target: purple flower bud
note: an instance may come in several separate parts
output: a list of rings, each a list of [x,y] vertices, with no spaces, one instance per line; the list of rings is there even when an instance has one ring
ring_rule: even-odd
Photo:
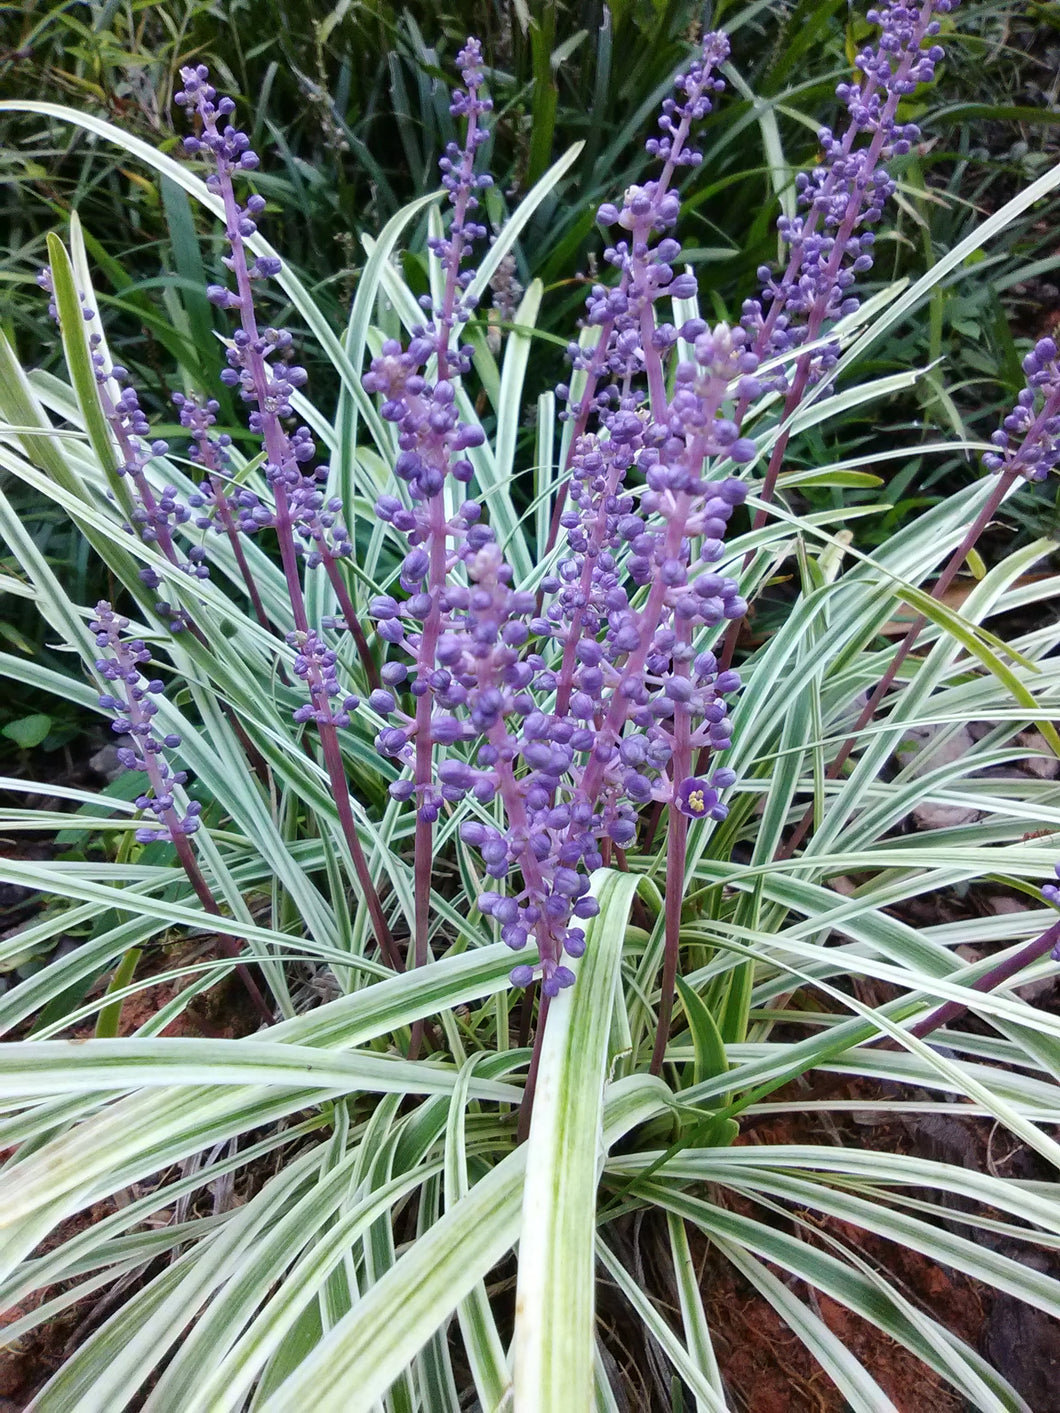
[[[553,876],[553,887],[555,892],[573,898],[578,896],[588,888],[588,882],[573,869],[561,867],[556,869]]]
[[[404,628],[400,621],[393,619],[380,621],[377,631],[380,638],[387,642],[396,644],[402,642],[404,638]]]
[[[463,738],[465,732],[461,722],[451,715],[436,715],[431,718],[431,738],[436,744],[445,745],[452,744]]]
[[[586,944],[585,933],[580,929],[571,928],[567,930],[564,940],[564,949],[571,958],[578,958],[585,954]]]
[[[677,677],[669,679],[666,683],[664,689],[666,697],[675,702],[686,703],[692,698],[693,689],[690,681],[686,678]]]
[[[560,965],[556,967],[551,974],[545,977],[542,983],[542,991],[552,999],[562,990],[574,984],[575,974],[568,967]]]
[[[475,778],[474,773],[466,763],[459,760],[450,759],[442,761],[438,768],[438,776],[442,783],[462,791],[469,790],[474,783]]]
[[[414,549],[405,558],[402,571],[402,581],[410,585],[421,582],[429,570],[430,562],[427,552],[421,549]]]

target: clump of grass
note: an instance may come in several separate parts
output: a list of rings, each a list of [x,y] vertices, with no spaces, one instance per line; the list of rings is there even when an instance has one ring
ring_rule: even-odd
[[[725,1408],[728,1391],[691,1255],[706,1240],[798,1336],[853,1408],[891,1406],[802,1289],[824,1293],[895,1339],[978,1408],[1025,1409],[1019,1390],[857,1252],[859,1228],[1056,1314],[1058,1281],[957,1229],[953,1206],[1015,1250],[1050,1249],[1060,1214],[1046,1187],[878,1148],[734,1144],[743,1123],[804,1110],[799,1083],[821,1070],[815,1105],[838,1119],[852,1104],[892,1122],[937,1110],[995,1124],[1054,1166],[1058,1025],[1012,989],[1052,975],[1053,914],[1037,889],[1056,859],[1055,626],[1031,617],[1058,587],[1039,540],[982,564],[974,541],[992,514],[1056,460],[1056,346],[1038,342],[1004,444],[888,433],[887,449],[828,455],[833,429],[939,377],[931,366],[882,371],[867,359],[884,336],[935,318],[934,292],[1060,186],[1060,168],[1022,188],[918,277],[853,298],[871,248],[865,232],[909,147],[908,85],[931,76],[934,12],[884,14],[899,47],[862,52],[863,87],[840,89],[851,119],[783,225],[787,258],[759,302],[714,322],[677,244],[680,165],[721,168],[729,131],[713,121],[720,72],[745,90],[717,35],[683,73],[650,152],[657,174],[604,203],[606,278],[592,287],[560,394],[529,384],[545,286],[530,277],[499,327],[475,314],[577,159],[530,152],[536,184],[489,238],[487,65],[469,43],[449,115],[462,129],[443,166],[449,213],[429,194],[398,210],[365,246],[365,263],[341,337],[322,302],[257,230],[269,215],[252,146],[197,66],[183,73],[196,128],[181,160],[97,117],[18,100],[8,105],[105,138],[221,225],[228,259],[202,287],[221,316],[224,404],[205,379],[217,341],[205,335],[170,429],[151,419],[110,348],[80,220],[47,245],[66,376],[27,368],[0,342],[1,466],[63,515],[111,580],[111,604],[90,605],[51,563],[3,491],[0,518],[16,585],[80,675],[17,651],[0,654],[3,675],[112,719],[136,791],[61,791],[80,807],[71,856],[2,863],[0,875],[51,904],[0,946],[18,981],[0,995],[2,1077],[7,1229],[0,1278],[6,1304],[49,1293],[5,1330],[13,1340],[110,1286],[122,1292],[36,1397],[34,1407],[266,1408],[621,1407],[594,1298],[601,1268],[696,1406]],[[876,514],[892,467],[987,452],[999,470],[855,546],[850,526]],[[268,1021],[247,1013],[243,1039],[166,1035],[239,966]],[[672,1322],[642,1286],[623,1221],[645,1215],[681,1307]],[[985,895],[1001,879],[1027,909],[918,924],[915,901]],[[764,640],[731,629],[783,580],[787,600]],[[130,1035],[125,1003],[164,979],[186,984]],[[70,830],[68,813],[5,810],[2,831]],[[516,1318],[486,1282],[517,1247]],[[322,392],[292,351],[305,339],[332,370]],[[963,562],[977,575],[958,613],[942,593]],[[960,805],[962,821],[908,829],[914,811]],[[174,930],[204,939],[201,962],[167,952]],[[918,616],[899,648],[884,630],[902,606]],[[1031,727],[1042,772],[1024,770]],[[233,1181],[244,1200],[204,1202]],[[985,624],[1021,622],[1004,642]]]

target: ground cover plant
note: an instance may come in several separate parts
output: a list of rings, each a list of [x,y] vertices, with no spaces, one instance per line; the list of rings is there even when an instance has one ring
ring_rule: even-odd
[[[953,4],[880,7],[813,170],[795,177],[758,295],[719,318],[681,257],[681,178],[710,161],[709,120],[734,73],[723,33],[704,35],[673,84],[646,148],[652,172],[598,207],[603,250],[558,390],[527,386],[543,284],[531,279],[497,339],[485,338],[478,311],[575,154],[549,167],[492,233],[486,223],[489,75],[477,40],[459,49],[440,193],[419,197],[365,241],[367,261],[341,332],[265,239],[260,158],[204,66],[185,66],[175,101],[188,115],[182,154],[169,155],[93,115],[18,103],[96,134],[185,192],[225,233],[207,300],[228,316],[219,386],[174,388],[175,433],[162,437],[109,345],[81,223],[49,238],[42,297],[56,316],[67,374],[28,370],[0,343],[0,466],[66,514],[108,576],[109,598],[79,602],[0,492],[0,529],[15,565],[2,586],[34,604],[72,671],[3,653],[3,674],[101,713],[116,739],[119,772],[106,792],[4,781],[77,810],[6,809],[4,834],[55,828],[63,851],[44,861],[6,860],[2,876],[45,902],[0,948],[19,980],[0,995],[5,1337],[14,1344],[76,1312],[77,1333],[33,1408],[534,1408],[736,1407],[701,1266],[758,1294],[851,1408],[898,1407],[885,1379],[840,1336],[836,1310],[860,1318],[919,1363],[933,1391],[987,1410],[1030,1407],[1017,1384],[862,1251],[859,1233],[1056,1316],[1060,1285],[1045,1267],[1057,1243],[1057,1016],[1018,993],[1054,975],[1057,795],[1052,544],[1025,541],[987,566],[975,547],[997,513],[1060,460],[1060,365],[1050,337],[1022,349],[1023,390],[990,440],[916,441],[917,458],[965,456],[966,486],[859,549],[846,526],[881,509],[841,496],[886,485],[911,453],[899,427],[888,449],[827,459],[828,427],[938,373],[937,368],[872,369],[870,354],[887,331],[930,314],[933,292],[1060,185],[1057,168],[1020,190],[918,278],[859,294],[919,135],[908,106],[935,71]],[[910,1124],[939,1114],[1010,1136],[1037,1165],[1026,1176],[853,1142],[835,1124],[854,1113]],[[808,1112],[830,1117],[834,1141],[746,1142]],[[922,900],[980,898],[992,888],[1024,906],[919,919]],[[332,366],[337,402],[321,406],[298,353],[310,339]],[[425,224],[424,289],[398,255]],[[299,318],[297,333],[272,325],[277,288]],[[756,605],[771,605],[773,631],[754,633]]]

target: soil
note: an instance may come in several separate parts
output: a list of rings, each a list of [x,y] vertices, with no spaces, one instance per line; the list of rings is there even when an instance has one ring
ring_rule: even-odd
[[[797,1232],[803,1240],[837,1241],[902,1291],[910,1301],[985,1356],[1020,1391],[1034,1413],[1052,1413],[1060,1407],[1060,1323],[960,1273],[844,1222],[801,1211]],[[711,1245],[689,1232],[720,1368],[734,1413],[846,1413],[846,1399],[774,1310]],[[796,1092],[780,1091],[774,1099],[836,1098],[865,1104],[865,1109],[752,1116],[735,1142],[742,1145],[816,1143],[906,1153],[1039,1182],[1051,1176],[1034,1153],[1018,1145],[999,1152],[991,1123],[959,1112],[876,1121],[871,1108],[885,1088],[866,1080],[841,1080],[822,1074]],[[905,1349],[835,1301],[788,1279],[792,1292],[811,1307],[876,1380],[900,1413],[975,1413],[961,1396]],[[148,1273],[142,1272],[114,1290],[86,1297],[0,1354],[0,1413],[18,1413],[71,1352]],[[670,1373],[652,1349],[636,1349],[642,1330],[604,1280],[600,1288],[601,1317],[612,1375],[620,1376],[629,1409],[670,1413],[674,1405]],[[258,1016],[235,976],[191,1003],[167,1029],[167,1034],[234,1038],[257,1030]],[[667,1288],[666,1259],[651,1260],[652,1233],[639,1227],[630,1232],[631,1269],[643,1269],[645,1287],[676,1317],[676,1294]],[[180,991],[185,981],[165,981],[144,989],[124,1004],[118,1033],[130,1035]],[[210,952],[209,939],[178,943],[140,961],[140,978],[197,961]],[[975,895],[937,899],[935,920],[975,915],[983,904]],[[47,1245],[52,1246],[116,1210],[108,1201],[60,1226]],[[964,1222],[955,1228],[1017,1259],[1028,1260],[1026,1251]],[[762,1210],[728,1190],[712,1194],[733,1210],[762,1220]],[[858,993],[867,1004],[881,1004],[891,993],[879,982],[862,982]],[[0,1328],[31,1312],[46,1296],[40,1293],[0,1317]],[[1060,1278],[1060,1258],[1034,1254],[1028,1259]],[[926,1098],[926,1094],[890,1085],[885,1097]],[[1056,992],[1037,1000],[1049,1009],[1060,1009]],[[71,1033],[88,1037],[94,1029],[88,1022]]]
[[[168,1037],[183,1036],[217,1039],[234,1039],[252,1034],[261,1026],[261,1021],[238,977],[233,974],[201,995],[194,997],[187,1006],[160,1034]],[[185,988],[194,977],[161,982],[144,988],[123,1002],[118,1029],[119,1036],[132,1035]],[[166,946],[158,956],[141,958],[134,980],[139,980],[219,956],[216,945],[208,938]],[[94,1034],[94,1022],[71,1028],[71,1036],[87,1038]],[[110,978],[101,979],[100,988]]]
[[[706,1308],[730,1402],[736,1413],[846,1413],[849,1403],[775,1311],[728,1264],[708,1256],[705,1272],[710,1282]],[[816,1312],[873,1377],[901,1413],[965,1413],[965,1400],[903,1348],[829,1297],[818,1295],[812,1302]],[[972,1301],[935,1266],[922,1265],[903,1272],[907,1291],[931,1290],[934,1315],[952,1328],[955,1321],[966,1327],[975,1323],[966,1317],[972,1309],[981,1317],[981,1303]],[[972,1328],[970,1342],[975,1344],[978,1331]],[[797,1291],[805,1300],[808,1292]]]
[[[717,1343],[718,1358],[734,1409],[744,1413],[845,1413],[848,1402],[776,1312],[714,1249],[703,1252],[706,1308]],[[917,1253],[885,1241],[854,1225],[804,1212],[799,1215],[821,1234],[822,1249],[828,1238],[836,1240],[897,1287],[913,1303],[975,1348],[981,1344],[993,1293],[961,1273],[947,1270]],[[960,1395],[903,1347],[838,1302],[789,1279],[785,1282],[824,1322],[874,1378],[901,1413],[963,1413],[968,1406]],[[811,1114],[802,1125],[784,1116],[757,1126],[751,1136],[741,1135],[737,1142],[776,1143],[828,1142],[837,1136],[831,1117]],[[850,1123],[853,1133],[843,1134],[844,1146],[896,1148],[890,1124],[871,1128]],[[761,1210],[726,1193],[726,1207],[761,1220]],[[812,1241],[803,1226],[799,1234]]]
[[[101,1304],[99,1296],[91,1296],[77,1303],[15,1342],[0,1349],[0,1413],[20,1413],[39,1389],[57,1370],[73,1350],[90,1331],[89,1323],[93,1313]],[[40,1250],[42,1254],[112,1214],[117,1207],[113,1200],[96,1205],[57,1227]],[[21,1303],[0,1313],[0,1331],[38,1309],[45,1300],[61,1293],[69,1285],[61,1285],[46,1291],[35,1291]]]
[[[895,1285],[919,1308],[985,1355],[1019,1389],[1035,1413],[1054,1413],[1060,1380],[1060,1324],[970,1278],[846,1223],[801,1212],[803,1239],[837,1240]],[[733,1413],[847,1413],[847,1401],[775,1311],[713,1247],[690,1231],[693,1257],[701,1274],[701,1291]],[[869,1123],[867,1110],[834,1114],[807,1112],[797,1121],[787,1114],[758,1119],[736,1142],[760,1145],[819,1142],[903,1152],[974,1166],[988,1165],[1016,1176],[1040,1178],[1036,1159],[1022,1148],[999,1154],[991,1150],[991,1126],[979,1119],[928,1115],[909,1122]],[[789,1280],[791,1291],[810,1306],[879,1383],[900,1413],[974,1413],[964,1399],[910,1353],[837,1302]],[[69,1354],[110,1312],[122,1291],[89,1296],[0,1355],[0,1413],[18,1413]],[[674,1405],[662,1368],[650,1376],[634,1346],[638,1323],[622,1317],[602,1286],[601,1303],[612,1374],[620,1372],[629,1410],[670,1413]],[[222,999],[204,1016],[189,1007],[170,1034],[240,1033],[240,1021],[221,1023]],[[173,982],[143,993],[141,1003],[123,1011],[121,1033],[130,1033],[158,1005],[173,996]],[[76,1217],[53,1233],[49,1247],[109,1215],[117,1204],[108,1201]],[[660,1284],[650,1259],[651,1235],[638,1227],[629,1238],[646,1266],[649,1289]],[[228,991],[228,1014],[246,1011],[244,1033],[256,1022],[236,983]],[[880,1094],[863,1081],[853,1081],[841,1096],[869,1104]],[[762,1219],[763,1211],[728,1191],[722,1197],[729,1209]],[[0,1327],[30,1312],[45,1297],[40,1295],[0,1317]],[[673,1292],[661,1290],[659,1304],[677,1311]]]
[[[1060,1403],[1060,1322],[964,1274],[845,1222],[803,1211],[800,1220],[819,1233],[821,1246],[835,1239],[897,1287],[912,1303],[978,1351],[1014,1385],[1035,1413],[1056,1413]],[[715,1251],[701,1248],[704,1297],[722,1371],[734,1408],[744,1413],[845,1413],[847,1402],[776,1313]],[[805,1112],[796,1120],[787,1114],[759,1119],[736,1139],[737,1144],[819,1143],[906,1154],[1026,1180],[1047,1181],[1055,1176],[1038,1157],[1020,1144],[995,1152],[996,1128],[989,1120],[962,1116],[956,1104],[952,1115],[910,1115],[896,1121],[873,1122],[869,1111]],[[788,1279],[793,1292],[810,1305],[878,1383],[901,1413],[974,1413],[965,1399],[909,1352],[837,1302]],[[954,1222],[952,1230],[1060,1279],[1060,1256],[1030,1250],[966,1222]],[[870,1103],[883,1091],[866,1080],[854,1080],[830,1089],[831,1097]],[[762,1219],[762,1211],[726,1193],[726,1206]],[[887,1098],[927,1098],[925,1092],[888,1087]],[[975,1209],[952,1200],[953,1211]],[[812,1241],[803,1224],[798,1235]]]

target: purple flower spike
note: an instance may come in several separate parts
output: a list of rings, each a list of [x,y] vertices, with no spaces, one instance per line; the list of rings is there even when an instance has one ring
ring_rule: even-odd
[[[173,771],[162,752],[180,747],[181,738],[173,732],[160,736],[153,721],[159,709],[153,698],[162,693],[162,681],[146,675],[142,665],[149,663],[151,654],[142,640],[128,638],[129,619],[116,615],[108,601],[99,601],[89,626],[102,655],[95,662],[96,669],[109,686],[99,697],[99,706],[113,716],[111,730],[129,737],[132,744],[118,748],[118,761],[124,768],[145,773],[147,789],[136,798],[137,808],[153,818],[135,832],[137,842],[173,841],[178,835],[190,835],[198,831],[201,806],[196,801],[188,804],[182,816],[174,798],[173,789],[187,782],[186,772]]]
[[[505,880],[505,891],[482,892],[477,904],[512,950],[536,941],[540,968],[515,967],[513,985],[539,978],[544,996],[553,997],[575,980],[568,961],[586,950],[584,922],[599,913],[588,876],[634,840],[641,808],[673,801],[677,782],[691,775],[691,751],[726,749],[733,729],[722,698],[741,684],[707,649],[717,630],[747,609],[735,579],[706,569],[723,558],[723,538],[747,488],[724,473],[757,454],[733,417],[738,398],[757,394],[757,358],[746,330],[692,320],[676,329],[657,320],[658,300],[691,297],[696,282],[677,267],[675,170],[699,160],[688,138],[722,86],[712,71],[727,55],[727,42],[716,34],[677,85],[650,148],[662,163],[661,175],[600,212],[619,238],[605,256],[619,274],[614,288],[595,287],[587,303],[586,322],[602,329],[597,347],[573,356],[592,388],[578,408],[569,502],[560,523],[568,538],[537,597],[513,587],[513,572],[475,500],[447,508],[445,479],[467,480],[482,431],[459,422],[456,380],[467,368],[466,354],[449,336],[464,314],[462,256],[471,228],[463,215],[474,199],[473,159],[484,111],[477,48],[462,55],[468,92],[454,99],[454,111],[469,120],[464,150],[451,149],[441,165],[454,210],[449,235],[432,247],[446,270],[445,292],[407,345],[385,342],[363,381],[398,434],[394,468],[407,496],[383,495],[376,506],[379,517],[405,537],[397,589],[372,601],[378,635],[412,661],[385,663],[381,679],[415,698],[415,722],[400,710],[396,693],[372,699],[389,720],[376,739],[379,751],[415,768],[415,782],[402,782],[399,796],[417,801],[417,955],[425,955],[432,820],[450,803],[500,800],[504,824],[463,820],[460,840],[478,852],[486,879]],[[702,787],[702,808],[693,817],[725,818],[718,794],[733,778],[718,770]],[[692,350],[688,361],[672,367],[680,339]],[[639,490],[625,489],[631,471]]]
[[[345,727],[350,724],[350,715],[360,704],[357,696],[344,693],[338,681],[337,666],[337,653],[326,644],[315,631],[288,634],[288,643],[297,649],[294,665],[295,675],[307,684],[311,702],[296,709],[293,719],[299,724],[312,720],[319,725]]]
[[[364,390],[381,398],[380,415],[395,426],[398,450],[393,470],[408,489],[404,501],[388,493],[378,498],[377,515],[409,539],[400,574],[400,587],[410,595],[403,603],[386,594],[371,605],[380,639],[409,651],[416,665],[406,684],[415,699],[415,744],[400,747],[400,759],[414,752],[416,808],[415,862],[417,909],[413,955],[418,966],[426,961],[433,824],[443,806],[461,801],[469,791],[486,804],[498,788],[490,761],[448,763],[439,790],[434,786],[434,747],[456,744],[470,733],[452,713],[467,707],[474,735],[500,728],[510,689],[519,687],[518,648],[528,635],[519,618],[533,605],[532,597],[512,595],[510,577],[475,501],[464,501],[456,515],[446,517],[446,480],[467,484],[475,472],[468,454],[484,442],[481,427],[461,421],[457,406],[457,381],[471,366],[472,347],[456,341],[475,304],[467,292],[474,273],[465,267],[472,244],[488,233],[476,219],[478,195],[493,179],[475,170],[477,152],[489,135],[481,123],[493,106],[483,91],[482,47],[472,37],[457,56],[464,87],[453,92],[450,112],[464,123],[464,144],[450,143],[439,164],[452,212],[446,234],[428,242],[445,275],[440,300],[424,296],[424,323],[412,329],[407,347],[394,339],[386,341],[363,378]],[[489,876],[503,879],[509,867],[508,848],[498,837],[482,845]],[[473,590],[447,582],[454,561],[464,561]],[[388,728],[377,738],[381,750],[394,756],[397,736]],[[383,681],[394,686],[407,674],[391,678],[384,668]]]
[[[619,272],[616,285],[595,284],[586,302],[586,325],[602,329],[595,348],[568,347],[572,366],[589,374],[583,400],[563,415],[576,417],[580,435],[592,410],[597,379],[608,375],[618,378],[649,373],[654,402],[664,398],[664,390],[650,353],[666,351],[684,331],[655,320],[654,307],[659,300],[692,297],[696,292],[696,279],[678,269],[681,246],[672,234],[680,208],[680,198],[670,186],[677,168],[699,165],[703,155],[689,143],[693,127],[711,111],[714,97],[724,89],[724,82],[713,75],[730,51],[725,35],[711,32],[704,39],[700,57],[674,81],[677,96],[664,102],[658,125],[664,136],[647,141],[646,150],[663,163],[659,178],[626,189],[622,206],[605,202],[597,216],[604,227],[618,227],[618,239],[604,250],[604,260]],[[558,392],[569,399],[570,389],[564,385]]]
[[[1024,360],[1022,365],[1028,385],[1020,394],[1016,405],[990,439],[998,450],[983,457],[984,465],[992,472],[1018,473],[1030,481],[1043,481],[1060,462],[1060,363],[1056,341],[1051,338],[1042,338]]]
[[[218,98],[204,66],[182,68],[183,91],[174,96],[197,123],[197,134],[184,140],[187,154],[208,156],[213,166],[206,185],[223,200],[230,255],[224,261],[235,278],[235,292],[222,285],[209,286],[208,296],[215,305],[238,313],[239,324],[226,348],[227,367],[220,377],[247,405],[250,430],[261,437],[265,459],[263,470],[274,494],[271,508],[243,488],[227,490],[223,481],[223,442],[213,449],[206,438],[204,418],[181,402],[181,420],[193,433],[197,457],[209,469],[209,487],[202,491],[199,524],[205,529],[215,513],[230,539],[260,622],[268,621],[235,536],[268,528],[276,530],[296,630],[305,633],[309,627],[298,563],[300,555],[307,569],[323,568],[338,602],[343,624],[353,636],[370,688],[379,687],[377,669],[338,563],[352,554],[353,540],[339,499],[326,497],[328,466],[315,464],[318,455],[310,429],[295,419],[295,394],[307,381],[306,370],[292,361],[294,340],[287,330],[259,326],[253,290],[259,280],[276,278],[282,264],[275,256],[252,257],[245,242],[254,237],[267,201],[254,192],[240,205],[234,183],[259,166],[246,135],[228,121],[236,107],[230,98]]]
[[[821,161],[795,180],[799,214],[778,219],[778,233],[790,252],[787,267],[779,276],[765,266],[758,273],[764,285],[759,299],[745,302],[742,323],[753,336],[755,352],[762,358],[786,354],[817,338],[823,326],[856,311],[860,302],[852,290],[857,277],[873,267],[873,230],[897,185],[884,164],[908,153],[921,138],[917,125],[897,121],[898,105],[922,83],[930,82],[944,51],[935,41],[941,29],[937,16],[952,12],[959,0],[929,0],[918,7],[903,0],[888,0],[866,16],[881,31],[875,47],[867,45],[856,57],[861,83],[841,83],[835,92],[848,111],[845,130],[836,136],[828,127],[820,131]],[[800,365],[803,384],[825,378],[839,360],[839,344],[828,343]],[[786,378],[781,373],[770,384],[786,391]]]
[[[174,97],[197,122],[197,134],[184,140],[187,154],[208,156],[213,166],[206,186],[224,202],[227,238],[231,253],[225,262],[235,277],[235,292],[220,284],[208,287],[208,297],[217,307],[238,312],[239,325],[228,344],[222,382],[236,390],[248,409],[249,428],[261,437],[265,455],[264,473],[275,495],[271,510],[246,490],[223,491],[216,453],[208,449],[203,418],[182,404],[182,421],[192,432],[199,458],[212,472],[209,496],[203,492],[201,521],[210,523],[210,500],[228,534],[274,528],[277,533],[296,629],[306,633],[308,623],[297,563],[300,554],[308,568],[324,567],[373,688],[377,685],[375,666],[336,561],[351,555],[353,543],[338,500],[326,498],[327,465],[315,465],[317,454],[311,431],[295,421],[294,395],[308,380],[304,369],[291,361],[294,340],[287,330],[259,326],[254,300],[254,283],[276,277],[283,267],[275,256],[251,256],[245,241],[253,237],[266,200],[255,192],[239,204],[234,183],[259,166],[247,135],[228,121],[236,106],[230,98],[218,98],[205,66],[182,68],[183,90]]]
[[[167,561],[194,579],[204,580],[209,577],[205,551],[197,545],[183,554],[177,544],[174,532],[192,519],[192,511],[179,497],[176,488],[168,484],[160,489],[148,478],[147,468],[153,459],[168,454],[168,443],[152,436],[151,428],[134,388],[128,383],[128,370],[120,365],[107,366],[100,333],[92,333],[89,339],[89,350],[101,408],[113,436],[117,454],[114,472],[125,482],[129,519],[122,527],[129,534],[137,535],[145,544],[156,546]],[[158,602],[154,611],[169,621],[172,632],[179,632],[190,625],[183,611]],[[159,588],[163,578],[153,565],[147,564],[139,570],[140,579],[148,588]],[[50,268],[38,273],[38,283],[50,293],[53,287]],[[96,318],[82,293],[80,297],[85,322]],[[54,300],[48,305],[51,316],[58,320],[58,310]]]

